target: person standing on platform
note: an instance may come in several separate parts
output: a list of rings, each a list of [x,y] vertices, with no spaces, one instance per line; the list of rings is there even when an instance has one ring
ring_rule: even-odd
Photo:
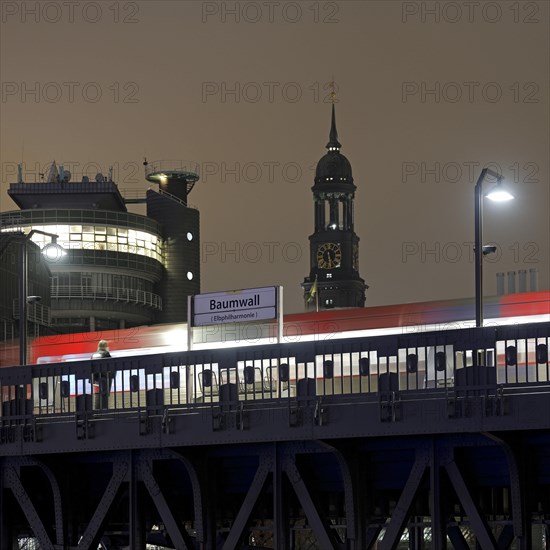
[[[98,372],[96,373],[92,373],[91,379],[94,395],[94,409],[108,408],[109,395],[111,390],[112,381],[113,377],[111,372]],[[110,358],[111,354],[109,352],[107,340],[99,340],[97,350],[92,356],[92,359],[97,359]],[[95,388],[96,384],[99,388]]]

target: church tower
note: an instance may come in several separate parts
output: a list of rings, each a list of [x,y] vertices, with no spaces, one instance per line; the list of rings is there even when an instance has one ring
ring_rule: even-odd
[[[310,237],[310,273],[302,284],[306,309],[324,309],[348,307],[365,307],[365,292],[368,287],[360,276],[358,259],[359,239],[354,230],[354,196],[356,188],[353,181],[351,164],[345,156],[340,153],[341,145],[338,140],[335,116],[335,106],[333,102],[329,141],[326,147],[329,151],[318,161],[313,188],[314,212],[314,232]]]

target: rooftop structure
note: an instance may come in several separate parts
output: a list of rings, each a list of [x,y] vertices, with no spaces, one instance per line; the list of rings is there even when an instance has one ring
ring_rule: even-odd
[[[25,182],[19,170],[18,182],[10,184],[8,194],[21,210],[0,213],[0,232],[23,231],[26,235],[34,229],[58,235],[58,242],[68,253],[50,264],[51,278],[51,326],[61,332],[113,329],[162,322],[186,320],[187,295],[200,293],[199,251],[199,211],[187,205],[187,195],[200,176],[187,170],[184,177],[175,168],[165,174],[146,170],[147,180],[160,184],[149,189],[140,202],[146,203],[147,215],[128,212],[126,204],[137,201],[125,198],[112,178],[112,170],[107,177],[101,173],[73,175],[53,162],[48,174],[41,181]],[[49,242],[44,235],[34,234],[31,240],[41,248]],[[167,306],[169,295],[174,297],[173,303]]]

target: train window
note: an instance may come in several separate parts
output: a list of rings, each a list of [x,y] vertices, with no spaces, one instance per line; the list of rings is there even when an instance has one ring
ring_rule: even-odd
[[[536,346],[536,360],[538,364],[543,364],[548,362],[548,348],[546,344],[542,343]]]
[[[435,355],[435,365],[436,371],[440,372],[445,371],[446,367],[446,355],[444,351],[437,351]]]
[[[39,395],[40,399],[44,400],[48,398],[48,386],[47,382],[41,382],[39,385]]]
[[[361,357],[359,361],[359,371],[361,376],[368,376],[370,371],[370,362],[369,357]]]
[[[175,389],[179,388],[180,384],[180,373],[177,371],[171,371],[170,374],[170,387],[171,389]]]
[[[202,373],[202,383],[203,387],[211,387],[213,382],[213,375],[212,370],[208,369],[204,369]]]
[[[61,397],[66,398],[70,396],[70,384],[68,380],[62,380],[60,386],[60,391]]]
[[[281,363],[279,367],[279,377],[282,383],[283,382],[288,382],[289,380],[289,367],[288,363]]]
[[[407,372],[412,373],[416,373],[418,368],[418,358],[417,354],[413,353],[407,355],[406,364]]]
[[[130,376],[130,391],[134,393],[138,391],[139,389],[139,376],[135,374],[134,374]]]
[[[332,379],[334,375],[334,362],[331,360],[325,360],[323,364],[323,376],[328,379]]]
[[[517,349],[516,347],[511,345],[507,347],[505,351],[506,363],[507,366],[515,366],[517,363]]]
[[[245,366],[243,372],[245,384],[249,385],[254,384],[254,380],[255,376],[254,367],[252,366]]]

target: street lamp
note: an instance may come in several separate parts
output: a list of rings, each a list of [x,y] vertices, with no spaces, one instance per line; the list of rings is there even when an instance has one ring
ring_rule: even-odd
[[[26,365],[27,361],[27,305],[30,298],[34,303],[40,298],[36,296],[28,297],[28,266],[27,245],[33,235],[38,234],[44,235],[52,239],[51,243],[45,246],[41,251],[49,260],[54,260],[66,254],[63,248],[57,243],[58,235],[40,230],[32,229],[27,235],[22,232],[16,233],[20,240],[19,263],[20,272],[19,285],[19,335],[20,357],[20,365]]]
[[[491,200],[499,202],[511,200],[515,197],[504,189],[502,185],[503,176],[496,173],[488,168],[484,168],[481,172],[475,186],[475,241],[474,245],[475,265],[475,298],[476,320],[476,327],[483,327],[483,279],[482,266],[483,256],[494,251],[495,247],[482,245],[482,225],[483,199],[482,190],[483,182],[488,174],[497,180],[497,184],[484,196]]]

